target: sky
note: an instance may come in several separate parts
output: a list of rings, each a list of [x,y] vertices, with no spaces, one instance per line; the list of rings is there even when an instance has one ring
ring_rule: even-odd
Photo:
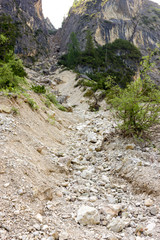
[[[67,14],[74,1],[75,0],[42,0],[42,3],[43,13],[45,17],[48,17],[54,26],[56,28],[62,27],[61,26],[61,25],[65,16],[67,16]]]
[[[60,28],[64,18],[67,14],[69,10],[72,5],[74,0],[42,0],[42,3],[43,13],[45,17],[48,17],[54,26],[56,28]],[[151,0],[155,2],[156,2],[160,4],[160,0]]]

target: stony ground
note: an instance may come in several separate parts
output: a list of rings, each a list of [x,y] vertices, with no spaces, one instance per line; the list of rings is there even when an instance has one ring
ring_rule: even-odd
[[[39,96],[33,95],[40,108],[37,112],[33,112],[23,100],[8,100],[1,96],[0,111],[0,240],[14,240],[18,239],[29,240],[102,240],[160,240],[160,132],[158,128],[153,131],[150,142],[137,142],[131,138],[125,139],[120,136],[115,129],[116,125],[110,111],[101,110],[97,113],[87,112],[87,105],[80,90],[74,88],[75,73],[65,72],[57,72],[50,77],[51,84],[57,79],[62,79],[61,84],[53,87],[54,91],[58,91],[65,96],[68,92],[67,105],[76,105],[72,113],[63,113],[52,106],[52,110],[45,108]],[[12,113],[12,106],[18,107],[20,114],[15,117]],[[54,115],[55,123],[51,124],[48,119],[50,114]],[[30,71],[30,74],[35,81],[41,77]]]

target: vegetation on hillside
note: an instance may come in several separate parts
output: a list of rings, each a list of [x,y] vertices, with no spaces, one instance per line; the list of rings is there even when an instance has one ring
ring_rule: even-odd
[[[49,90],[48,90],[43,86],[38,85],[34,86],[33,84],[31,88],[26,84],[25,78],[27,75],[24,68],[22,61],[14,54],[14,49],[16,40],[16,36],[17,32],[16,24],[12,22],[12,20],[9,16],[2,15],[0,18],[0,50],[1,48],[0,55],[0,91],[4,92],[5,94],[10,96],[10,93],[14,93],[14,95],[19,96],[21,96],[25,101],[30,106],[32,110],[38,110],[39,108],[36,102],[31,98],[29,93],[27,93],[27,90],[32,90],[36,93],[38,94],[42,94],[44,98],[44,102],[47,107],[50,107],[52,103],[59,109],[63,111],[67,111],[65,110],[67,109],[57,102],[55,95],[51,94]]]
[[[26,77],[26,73],[25,71],[21,60],[15,56],[14,52],[14,48],[16,39],[16,33],[17,33],[16,29],[16,25],[13,23],[11,18],[4,15],[0,17],[0,50],[1,48],[0,55],[0,89],[5,88],[11,88],[20,87],[21,84],[24,83],[24,77]]]
[[[149,129],[151,127],[156,124],[160,123],[160,88],[152,82],[148,73],[152,70],[153,65],[151,62],[152,56],[160,53],[159,49],[155,49],[149,56],[143,57],[141,71],[141,77],[135,81],[128,84],[126,89],[119,89],[118,93],[111,101],[112,106],[116,109],[116,116],[121,122],[119,126],[123,133],[131,135],[135,134],[135,135],[139,136]]]
[[[111,104],[114,109],[116,116],[120,121],[119,128],[125,134],[140,136],[152,126],[160,122],[160,89],[152,82],[148,73],[152,70],[153,65],[151,62],[152,56],[159,54],[159,50],[157,49],[148,56],[142,58],[140,51],[132,44],[126,40],[118,39],[111,43],[109,43],[104,46],[98,46],[94,47],[92,36],[89,30],[86,35],[86,46],[84,51],[80,51],[78,42],[74,33],[72,33],[70,43],[67,54],[62,56],[59,63],[77,72],[81,69],[86,69],[91,72],[86,73],[87,77],[84,79],[80,78],[79,82],[75,85],[80,85],[89,89],[85,92],[85,96],[95,99],[90,108],[93,111],[99,109],[98,98],[96,95],[97,90],[101,91],[100,97],[106,97],[106,101]],[[136,81],[132,81],[135,74],[138,69],[140,69],[140,76]],[[72,59],[72,62],[67,60]]]
[[[103,46],[99,46],[99,45],[95,47],[94,44],[91,31],[87,31],[86,38],[86,45],[84,51],[80,51],[79,44],[77,39],[75,33],[71,33],[71,40],[68,49],[68,53],[62,56],[58,64],[62,64],[65,66],[78,72],[81,72],[80,69],[86,69],[86,74],[91,80],[90,85],[94,84],[94,92],[98,89],[102,89],[106,90],[108,88],[106,84],[107,80],[109,76],[114,80],[114,84],[118,84],[122,88],[126,87],[126,84],[132,81],[133,77],[135,74],[140,63],[141,55],[140,51],[136,48],[133,44],[126,40],[120,39],[115,40],[113,43],[109,43]]]

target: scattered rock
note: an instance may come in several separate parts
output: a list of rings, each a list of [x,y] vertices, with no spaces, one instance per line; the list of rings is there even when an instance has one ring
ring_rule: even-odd
[[[121,219],[120,217],[116,217],[118,218],[114,218],[108,225],[107,228],[112,231],[118,233],[120,232],[125,228],[129,226],[130,220],[128,219]]]
[[[88,206],[84,206],[84,204],[78,211],[76,221],[81,224],[84,225],[95,225],[100,223],[100,216],[96,208]]]
[[[63,193],[61,191],[57,191],[56,194],[56,196],[61,197],[59,198],[63,197]]]
[[[41,214],[37,214],[35,217],[35,219],[39,221],[41,224],[43,222],[43,218]]]
[[[0,113],[5,113],[10,114],[12,112],[12,108],[4,105],[0,105]]]
[[[156,215],[158,214],[158,208],[157,207],[153,207],[150,209],[150,213],[155,216]]]
[[[146,227],[146,231],[147,235],[148,235],[152,234],[154,229],[155,229],[156,225],[153,221],[152,223],[149,223]]]
[[[89,133],[87,137],[88,137],[88,142],[95,143],[97,142],[97,138],[96,134],[91,132],[92,133]]]
[[[59,240],[59,233],[57,231],[53,231],[51,234],[51,236],[52,236],[54,240]]]
[[[32,226],[37,230],[40,231],[41,228],[39,224],[36,224]]]
[[[145,240],[145,238],[143,237],[138,236],[137,235],[136,240]]]
[[[145,206],[149,207],[153,205],[153,201],[150,199],[146,199],[145,202]]]
[[[19,196],[20,195],[26,194],[25,193],[24,189],[19,189],[18,192]]]
[[[9,183],[5,183],[4,186],[6,188],[11,184]]]
[[[126,150],[134,150],[135,146],[135,144],[130,144],[126,145]]]

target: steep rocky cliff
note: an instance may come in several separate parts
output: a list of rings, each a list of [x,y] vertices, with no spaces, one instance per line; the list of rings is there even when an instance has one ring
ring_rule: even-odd
[[[108,42],[113,42],[115,39],[120,38],[128,40],[132,42],[137,46],[144,50],[148,47],[154,48],[159,40],[160,38],[160,6],[157,4],[147,0],[82,0],[78,0],[74,2],[73,6],[70,10],[69,14],[67,18],[64,22],[61,32],[61,49],[65,50],[67,46],[71,32],[75,32],[80,42],[82,48],[84,47],[85,43],[86,30],[89,29],[93,32],[94,42],[103,45]]]
[[[49,48],[48,35],[48,30],[47,23],[44,18],[42,11],[42,1],[40,0],[0,0],[0,15],[4,14],[10,16],[16,24],[18,28],[19,34],[18,38],[17,36],[17,41],[15,51],[17,54],[22,55],[28,58],[29,57],[33,59],[34,57],[42,55],[47,54]]]

